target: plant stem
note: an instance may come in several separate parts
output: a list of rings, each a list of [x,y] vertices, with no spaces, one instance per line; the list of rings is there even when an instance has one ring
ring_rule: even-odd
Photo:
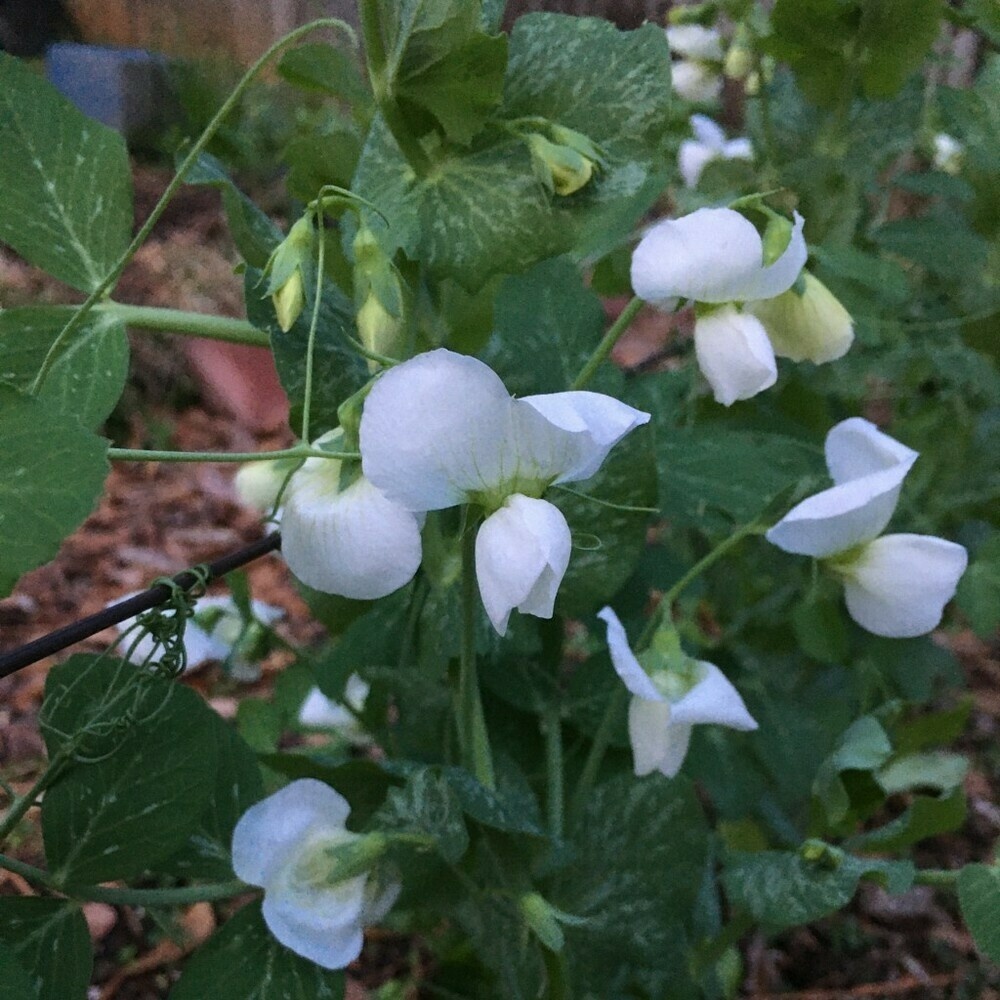
[[[628,692],[625,687],[619,685],[609,700],[583,769],[578,780],[571,802],[570,813],[573,818],[579,818],[586,803],[587,798],[595,782],[609,744],[616,719],[624,708]]]
[[[35,803],[40,795],[55,777],[65,758],[64,753],[60,752],[54,755],[45,769],[29,790],[22,795],[15,798],[10,808],[0,823],[0,845],[4,842],[14,830],[27,812]]]
[[[93,306],[93,312],[111,316],[130,326],[228,342],[267,347],[270,343],[269,336],[246,320],[172,309],[124,304],[113,301],[107,301]]]
[[[631,299],[606,333],[571,385],[572,390],[582,389],[590,380],[603,362],[610,354],[615,345],[645,304],[643,300],[636,296]]]
[[[258,891],[253,887],[237,880],[228,882],[159,889],[136,889],[99,886],[62,886],[48,872],[0,853],[0,867],[19,874],[29,882],[65,896],[78,900],[104,902],[115,905],[142,906],[148,907],[185,905],[197,902],[226,899]]]
[[[321,211],[316,218],[319,230],[317,261],[317,272],[313,308],[311,317],[306,350],[301,439],[307,444],[310,439],[310,424],[313,387],[315,343],[323,292],[325,260],[325,218]]]
[[[319,28],[334,27],[345,31],[354,39],[354,33],[348,24],[336,18],[323,18],[311,22],[291,32],[276,42],[249,68],[211,120],[186,156],[149,216],[114,266],[91,292],[60,332],[50,347],[29,389],[30,394],[36,395],[50,373],[56,359],[66,343],[88,314],[106,295],[116,282],[135,253],[143,244],[201,154],[254,79],[275,54],[288,44]]]
[[[547,807],[549,831],[553,839],[560,840],[563,834],[564,798],[564,774],[561,718],[559,704],[555,702],[546,714],[543,724],[544,728],[548,792],[547,797]]]
[[[331,452],[316,448],[295,447],[287,449],[261,452],[206,452],[109,448],[107,454],[109,459],[115,461],[199,462],[222,463],[238,463],[316,457],[328,459],[345,460],[361,458],[359,454],[354,452]]]
[[[945,888],[954,889],[961,869],[950,870],[946,869],[926,869],[915,872],[914,884]]]
[[[476,533],[474,524],[466,523],[462,541],[462,623],[458,707],[458,734],[465,765],[483,785],[491,790],[495,788],[495,775],[491,751],[485,724],[477,674],[475,634],[476,614],[475,543]]]

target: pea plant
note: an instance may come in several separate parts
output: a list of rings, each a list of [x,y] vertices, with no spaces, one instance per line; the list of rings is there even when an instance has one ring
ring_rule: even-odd
[[[987,858],[959,869],[929,867],[912,848],[964,823],[966,758],[950,750],[970,712],[941,621],[991,637],[1000,619],[1000,403],[995,317],[1000,309],[1000,24],[990,3],[710,0],[629,32],[597,18],[531,13],[502,33],[503,0],[360,0],[361,35],[329,18],[296,29],[252,66],[199,139],[181,153],[173,181],[134,237],[128,155],[120,136],[83,117],[23,63],[0,55],[0,240],[84,297],[81,304],[0,310],[1,587],[48,560],[94,507],[111,461],[244,462],[236,486],[270,524],[255,553],[279,548],[329,641],[301,651],[254,726],[226,723],[180,677],[193,657],[229,657],[246,672],[272,636],[270,610],[239,589],[231,605],[201,599],[212,568],[197,567],[127,605],[119,641],[101,655],[71,655],[49,671],[39,719],[48,765],[23,795],[6,786],[0,865],[28,880],[36,895],[0,898],[0,980],[5,997],[84,998],[93,964],[82,902],[142,907],[162,922],[194,900],[217,904],[221,925],[181,968],[171,999],[337,998],[375,923],[409,948],[409,977],[385,984],[379,996],[727,999],[741,987],[740,938],[755,926],[774,934],[847,908],[862,880],[899,894],[920,883],[954,895],[982,953],[1000,960],[1000,870]],[[290,403],[295,446],[257,455],[119,449],[100,434],[125,385],[129,327],[269,346]],[[246,320],[123,304],[113,294],[124,269],[182,184],[219,188],[245,281]],[[294,219],[284,233],[205,150],[252,80],[271,65],[302,94],[302,114],[286,156]],[[640,312],[670,331],[627,372],[609,358]],[[967,87],[946,87],[947,41],[956,31],[973,32],[983,54]],[[12,837],[39,807],[45,867],[16,858]],[[303,726],[331,733],[326,744],[280,739]],[[717,121],[723,101],[746,135],[731,137]]]

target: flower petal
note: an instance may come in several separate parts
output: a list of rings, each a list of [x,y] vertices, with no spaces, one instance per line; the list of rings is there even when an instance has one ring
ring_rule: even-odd
[[[904,475],[912,466],[920,454],[880,431],[873,423],[856,416],[840,422],[831,429],[826,438],[825,447],[826,462],[832,478],[837,485],[874,473],[902,466]]]
[[[672,88],[679,97],[692,103],[707,104],[716,101],[721,94],[723,85],[722,77],[714,68],[701,62],[685,59],[671,63],[671,80]]]
[[[634,696],[630,701],[628,713],[628,730],[633,755],[634,771],[637,776],[642,776],[661,769],[665,761],[670,765],[676,762],[678,770],[685,753],[690,735],[690,726],[674,727],[671,722],[671,707],[668,702],[648,700]]]
[[[718,667],[706,661],[699,661],[699,665],[704,672],[702,679],[686,694],[672,705],[674,723],[689,724],[717,724],[744,731],[758,729],[757,723],[750,714],[738,691]]]
[[[361,924],[366,876],[359,876],[334,886],[296,891],[290,882],[265,894],[262,910],[265,922],[275,938],[289,949],[327,969],[343,969],[360,954],[363,944],[363,934]]]
[[[695,114],[690,116],[689,121],[690,126],[698,142],[709,147],[719,153],[725,144],[725,133],[721,126],[707,115]]]
[[[631,267],[632,284],[636,295],[656,305],[681,297],[708,304],[774,297],[792,286],[805,262],[807,253],[802,231],[804,220],[796,213],[795,224],[789,244],[781,257],[768,267],[764,267],[762,238],[753,225],[737,211],[726,208],[703,208],[679,219],[662,221],[647,231],[634,252]]]
[[[597,617],[606,623],[607,629],[606,637],[613,666],[629,691],[638,698],[650,701],[662,702],[668,700],[660,693],[631,650],[624,627],[611,607],[607,606],[597,613]]]
[[[342,830],[351,809],[347,800],[328,785],[313,779],[299,779],[251,807],[239,820],[233,833],[232,852],[233,869],[237,877],[252,885],[267,886],[298,853],[304,840],[322,831]]]
[[[894,534],[878,538],[865,547],[855,562],[844,569],[846,603],[851,616],[864,628],[877,635],[896,638],[914,637],[929,632],[939,624],[945,604],[950,600],[967,565],[967,552],[962,546],[940,538],[910,534]]]
[[[583,391],[570,391],[530,396],[514,402],[516,406],[526,405],[542,415],[552,426],[573,436],[567,440],[564,435],[544,435],[551,439],[565,438],[565,442],[555,455],[546,461],[536,458],[532,460],[538,467],[556,475],[555,482],[573,482],[589,478],[597,472],[612,448],[630,431],[649,422],[650,414],[636,409],[607,394]],[[530,440],[522,433],[518,453],[530,453],[535,439]]]
[[[683,140],[680,145],[678,153],[678,168],[685,185],[690,188],[696,187],[702,173],[707,164],[720,157],[719,151],[714,147],[695,140]]]
[[[722,147],[721,154],[724,159],[730,160],[734,159],[753,160],[753,147],[752,142],[749,138],[739,137],[734,139],[726,141]]]
[[[295,575],[309,586],[321,591],[357,599],[374,599],[389,594],[407,583],[419,567],[421,559],[420,520],[412,513],[388,499],[363,476],[339,494],[339,463],[321,458],[309,459],[289,485],[282,528],[282,554]]]
[[[544,618],[552,617],[555,596],[568,564],[571,548],[570,531],[563,515],[556,507],[546,501],[515,494],[483,522],[476,539],[476,569],[480,592],[487,614],[499,634],[505,634],[509,617],[513,609]]]
[[[672,25],[665,29],[672,54],[693,58],[711,60],[721,60],[723,56],[721,35],[716,29],[697,24]]]
[[[700,369],[711,386],[716,401],[727,406],[738,400],[747,399],[772,386],[777,378],[777,367],[773,352],[764,327],[756,317],[739,312],[731,305],[696,319],[694,335],[696,355]]]
[[[415,512],[442,509],[461,503],[468,492],[480,491],[503,480],[505,468],[513,466],[512,418],[513,401],[499,377],[484,362],[440,348],[417,356],[385,372],[375,384],[365,402],[360,427],[360,442],[364,475],[390,499]]]
[[[349,726],[356,721],[348,710],[333,700],[326,697],[318,687],[313,687],[309,691],[298,712],[298,721],[300,725],[315,728],[338,729]]]

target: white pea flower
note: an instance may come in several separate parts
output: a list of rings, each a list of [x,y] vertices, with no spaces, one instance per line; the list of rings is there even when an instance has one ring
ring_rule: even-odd
[[[298,711],[298,721],[300,725],[310,728],[331,730],[336,732],[349,742],[362,744],[370,741],[355,714],[362,711],[369,692],[369,684],[356,674],[351,674],[346,683],[342,699],[343,703],[339,703],[329,698],[317,687],[311,688]]]
[[[628,726],[636,776],[642,776],[658,770],[667,777],[674,777],[679,771],[687,753],[693,726],[699,724],[716,724],[743,731],[755,730],[757,725],[736,689],[718,667],[706,661],[687,660],[682,670],[657,670],[651,674],[647,672],[631,650],[624,628],[613,610],[606,606],[597,615],[607,624],[607,641],[614,668],[633,696],[629,705]]]
[[[411,511],[431,511],[470,502],[488,511],[476,541],[476,568],[482,600],[495,629],[503,635],[512,610],[551,618],[556,592],[567,566],[570,552],[570,531],[561,511],[540,497],[551,485],[587,479],[596,472],[613,446],[632,429],[649,421],[649,415],[603,394],[579,391],[512,398],[495,372],[472,357],[440,349],[416,357],[383,373],[366,399],[359,429],[364,475],[393,503]]]
[[[421,563],[421,518],[389,499],[363,475],[342,489],[340,460],[312,457],[294,474],[285,493],[282,521],[282,554],[294,574],[307,585],[320,591],[356,599],[376,599],[401,588],[412,578]]]
[[[746,399],[773,385],[777,377],[774,349],[760,320],[733,304],[772,298],[788,290],[795,282],[807,258],[803,218],[796,212],[788,246],[770,265],[764,263],[764,243],[756,228],[737,211],[726,208],[703,208],[679,219],[661,221],[647,231],[634,251],[631,264],[631,282],[636,295],[660,309],[673,310],[681,298],[722,307],[698,314],[694,334],[697,359],[717,401],[727,406],[737,400]]]
[[[879,537],[893,515],[904,478],[919,455],[861,418],[849,418],[831,429],[825,443],[826,460],[834,486],[799,503],[767,532],[767,539],[783,550],[824,560],[828,568],[843,580],[848,611],[863,628],[883,637],[905,638],[924,634],[937,626],[967,564],[967,553],[963,546],[932,536],[893,534]]]
[[[259,675],[259,665],[248,660],[244,650],[234,649],[244,633],[246,625],[231,595],[217,595],[198,598],[194,616],[185,624],[184,643],[186,655],[185,673],[193,672],[211,661],[223,661],[231,657],[230,668],[238,680],[256,680]],[[131,662],[140,664],[156,653],[157,646],[153,637],[147,632],[136,644],[126,639],[120,650]],[[250,604],[253,617],[269,627],[285,614],[282,609],[254,599]],[[116,624],[116,629],[122,634],[136,623],[137,616]],[[164,613],[170,618],[174,613],[168,609]]]
[[[936,133],[932,141],[932,163],[935,168],[951,175],[956,175],[960,171],[965,151],[964,145],[952,135],[945,133]]]
[[[679,147],[678,164],[680,172],[686,186],[690,188],[696,187],[702,172],[709,163],[716,159],[729,160],[738,159],[753,160],[753,150],[751,141],[743,137],[726,140],[724,130],[714,121],[705,115],[696,114],[691,116],[689,122],[696,138],[684,140]]]
[[[401,888],[397,882],[382,885],[371,872],[386,844],[378,835],[365,836],[346,831],[345,824],[351,808],[341,794],[315,779],[299,779],[250,808],[238,821],[233,835],[232,856],[234,873],[246,883],[264,888],[263,917],[276,940],[298,954],[329,970],[343,968],[359,956],[363,943],[363,927],[379,921],[393,905]]]
[[[685,100],[695,103],[708,103],[717,100],[721,93],[723,83],[720,72],[723,55],[721,35],[715,29],[695,24],[668,26],[666,32],[672,55],[679,57],[671,64],[671,80],[674,91]]]

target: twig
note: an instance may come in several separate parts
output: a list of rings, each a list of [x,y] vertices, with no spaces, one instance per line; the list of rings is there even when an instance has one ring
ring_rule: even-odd
[[[49,633],[5,654],[0,655],[0,678],[5,677],[43,658],[90,637],[103,630],[165,602],[171,596],[171,589],[165,584],[159,584],[140,593],[87,617]],[[208,564],[205,579],[212,580],[280,548],[280,533],[274,532],[268,536]],[[204,578],[187,569],[172,578],[175,584],[186,591]]]

